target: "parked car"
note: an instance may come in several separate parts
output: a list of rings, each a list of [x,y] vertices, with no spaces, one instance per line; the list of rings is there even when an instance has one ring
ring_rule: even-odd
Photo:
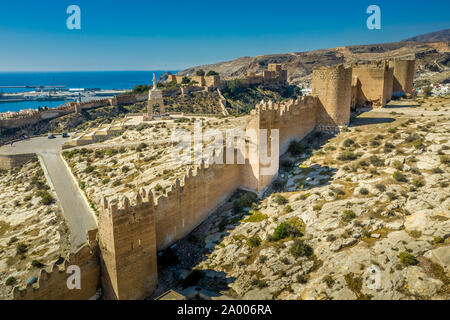
[[[63,132],[62,134],[62,138],[68,138],[69,136],[67,132]]]
[[[48,137],[48,139],[54,139],[57,137],[53,134],[49,134]]]

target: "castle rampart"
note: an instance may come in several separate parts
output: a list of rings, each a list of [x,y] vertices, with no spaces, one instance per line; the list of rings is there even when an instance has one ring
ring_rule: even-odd
[[[342,64],[334,67],[326,67],[316,68],[313,70],[312,81],[312,95],[317,96],[319,101],[317,108],[317,125],[318,129],[328,131],[338,127],[348,125],[350,120],[350,116],[352,73],[352,69],[344,67]]]
[[[153,195],[143,191],[136,195],[135,205],[131,206],[129,198],[124,198],[120,209],[116,203],[109,203],[105,198],[99,218],[99,244],[101,257],[102,285],[105,299],[114,300],[119,299],[124,300],[143,299],[149,296],[157,286],[156,240],[155,223],[155,211],[153,203]]]
[[[359,65],[355,65],[352,67],[353,73],[353,77],[356,78],[356,97],[354,97],[356,103],[356,107],[371,106],[379,108],[384,106],[392,97],[393,75],[393,71],[389,66],[389,61],[376,61],[370,63]]]
[[[397,95],[406,94],[412,94],[413,90],[413,82],[415,70],[415,59],[409,60],[395,60],[390,62],[391,67],[394,69],[393,74],[394,79],[393,80],[393,93]]]
[[[96,239],[97,230],[92,230],[88,232],[88,242],[75,252],[70,254],[61,265],[54,263],[50,272],[42,268],[36,284],[30,284],[25,288],[15,287],[12,293],[13,300],[87,300],[95,297],[100,286],[100,267],[98,251],[98,245]],[[80,288],[72,288],[67,283],[71,284],[70,278],[73,273],[69,266],[79,267],[80,273]]]
[[[46,299],[80,299],[89,298],[99,284],[99,260],[101,265],[101,285],[106,299],[143,299],[149,297],[157,286],[157,251],[165,249],[184,237],[200,224],[214,211],[229,199],[237,189],[249,190],[261,195],[278,175],[278,156],[286,153],[292,140],[300,140],[315,130],[322,131],[338,131],[339,127],[350,124],[350,106],[369,102],[375,105],[383,106],[392,94],[394,69],[386,62],[376,62],[361,66],[355,66],[353,70],[342,65],[313,69],[313,94],[282,103],[262,102],[257,105],[247,126],[247,136],[243,137],[244,145],[233,145],[234,162],[230,163],[225,152],[213,156],[214,160],[221,157],[224,164],[203,162],[193,170],[189,170],[181,180],[177,180],[167,193],[154,200],[152,191],[140,190],[133,202],[124,197],[119,206],[115,201],[104,199],[99,217],[98,242],[99,254],[95,254],[95,246],[84,247],[68,261],[76,260],[87,270],[86,275],[91,282],[85,291],[76,293],[68,292],[62,285],[67,277],[55,265],[51,277],[42,272],[39,282],[39,289],[14,290],[14,298]],[[272,65],[263,78],[286,77],[282,69]],[[399,73],[405,83],[404,88],[408,88],[411,63],[406,63],[404,70]],[[275,161],[266,164],[266,159]],[[238,162],[238,155],[244,162]]]
[[[16,167],[21,166],[31,160],[36,158],[36,154],[20,154],[16,155],[0,155],[0,169],[5,170],[10,170]]]

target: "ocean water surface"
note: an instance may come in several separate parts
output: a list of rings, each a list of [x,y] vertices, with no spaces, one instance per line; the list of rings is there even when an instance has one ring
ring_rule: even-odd
[[[96,89],[105,89],[130,90],[136,85],[145,84],[152,84],[153,72],[158,79],[165,71],[97,71],[73,72],[0,72],[0,87],[5,86],[64,86],[68,89],[73,88]],[[22,109],[36,109],[40,106],[55,107],[65,103],[64,101],[25,101],[23,102],[0,102],[0,112],[13,111],[18,111]],[[0,92],[6,93],[15,92],[34,91],[34,88],[0,88]],[[175,73],[178,71],[171,71],[170,72]]]

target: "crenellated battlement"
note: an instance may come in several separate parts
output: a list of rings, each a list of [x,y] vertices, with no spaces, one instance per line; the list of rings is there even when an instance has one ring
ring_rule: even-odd
[[[35,284],[30,283],[24,288],[15,287],[12,292],[12,299],[17,300],[86,300],[95,296],[100,286],[100,268],[98,252],[98,244],[96,239],[97,229],[88,231],[88,242],[75,252],[70,253],[62,263],[55,262],[49,271],[42,269]],[[80,284],[81,288],[77,289],[69,288],[70,278],[74,271],[69,267],[74,266],[79,268],[81,279]]]

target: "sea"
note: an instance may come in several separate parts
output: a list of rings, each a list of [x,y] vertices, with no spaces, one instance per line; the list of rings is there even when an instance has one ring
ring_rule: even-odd
[[[73,88],[95,89],[108,90],[132,90],[136,85],[151,84],[155,73],[157,79],[167,71],[155,70],[157,71],[102,71],[58,72],[0,72],[0,86],[64,86],[68,89]],[[17,111],[24,109],[35,109],[46,106],[50,108],[58,106],[65,103],[65,101],[25,101],[23,102],[0,102],[0,112]],[[7,93],[15,92],[34,91],[34,88],[0,88],[0,92]],[[171,69],[170,73],[176,73],[177,71]]]

